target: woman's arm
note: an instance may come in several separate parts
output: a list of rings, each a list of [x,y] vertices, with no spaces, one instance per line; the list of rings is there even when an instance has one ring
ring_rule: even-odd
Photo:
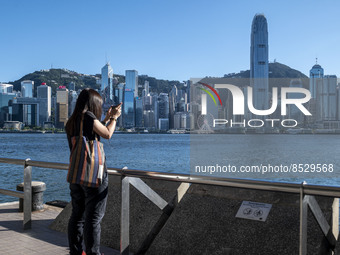
[[[95,133],[106,139],[110,139],[112,136],[116,127],[116,123],[118,118],[121,114],[121,107],[122,103],[119,104],[119,105],[114,108],[110,109],[104,120],[105,124],[108,120],[110,121],[108,125],[106,126],[102,124],[98,119],[94,120],[93,129]]]

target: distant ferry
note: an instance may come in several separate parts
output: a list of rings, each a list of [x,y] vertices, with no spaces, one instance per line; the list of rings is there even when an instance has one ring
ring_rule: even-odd
[[[304,128],[290,128],[286,130],[286,133],[291,134],[313,134],[313,130],[312,129]]]
[[[185,130],[172,129],[168,131],[168,133],[175,134],[185,134],[186,132],[186,130]]]
[[[335,129],[317,129],[313,132],[316,134],[333,134],[337,133]]]

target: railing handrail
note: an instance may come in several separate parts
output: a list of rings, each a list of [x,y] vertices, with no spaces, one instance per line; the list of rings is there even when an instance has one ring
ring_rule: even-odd
[[[239,188],[253,189],[270,191],[294,193],[300,194],[302,186],[303,187],[304,193],[308,195],[316,195],[334,197],[340,197],[340,186],[318,185],[303,183],[280,182],[260,180],[217,177],[211,177],[196,175],[150,171],[127,169],[115,168],[109,167],[107,172],[111,175],[128,176],[142,178],[154,179],[166,181],[187,182],[187,183],[202,184],[220,186],[225,186]],[[10,158],[0,158],[0,163],[4,163],[20,165],[24,165],[38,167],[49,168],[63,170],[68,170],[68,164],[64,163],[29,160],[16,159]]]
[[[183,174],[170,173],[114,168],[108,168],[108,174],[121,176],[121,194],[122,198],[121,209],[121,241],[120,254],[124,255],[129,254],[129,230],[130,222],[129,217],[130,205],[129,185],[131,184],[161,209],[163,213],[157,223],[144,241],[140,249],[142,251],[147,250],[160,230],[167,220],[174,208],[170,201],[169,204],[163,199],[139,178],[146,178],[167,181],[175,181],[181,183],[177,191],[178,193],[181,186],[186,183],[233,187],[280,192],[286,192],[299,194],[300,198],[300,223],[299,246],[299,255],[307,255],[307,211],[309,205],[330,246],[334,250],[338,234],[333,222],[331,227],[327,222],[317,202],[313,196],[318,195],[334,197],[333,205],[338,196],[340,198],[340,187],[320,185],[310,185],[305,182],[301,183],[277,182],[261,180],[211,177]],[[66,170],[68,169],[68,164],[51,162],[5,158],[0,158],[0,163],[24,165],[24,194],[18,194],[24,197],[24,217],[23,221],[24,229],[31,229],[31,205],[32,199],[31,178],[32,166],[39,167]],[[7,195],[18,196],[16,192],[0,189],[0,193]],[[186,185],[184,193],[185,194],[190,185]],[[174,198],[179,198],[177,193]]]

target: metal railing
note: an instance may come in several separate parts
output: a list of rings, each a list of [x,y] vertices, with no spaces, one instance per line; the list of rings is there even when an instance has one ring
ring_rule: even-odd
[[[259,190],[300,194],[300,227],[299,254],[303,255],[307,254],[307,211],[309,207],[317,220],[330,246],[334,249],[337,235],[337,233],[332,233],[332,227],[328,225],[314,197],[315,196],[324,196],[336,198],[340,197],[340,187],[334,186],[312,185],[304,182],[300,184],[298,183],[277,182],[247,179],[221,178],[182,174],[114,168],[110,167],[108,170],[108,175],[114,175],[121,176],[122,190],[121,219],[121,254],[129,254],[129,185],[132,185],[161,209],[163,213],[153,229],[143,243],[137,254],[144,254],[174,209],[186,192],[191,184],[201,184]],[[40,161],[4,158],[0,158],[0,163],[20,165],[24,165],[24,192],[2,189],[0,189],[0,194],[10,195],[24,199],[24,229],[31,228],[31,175],[32,167],[38,167],[64,170],[68,170],[68,164]],[[146,178],[165,181],[172,181],[181,183],[175,196],[167,204],[162,198],[139,178]]]
[[[31,214],[32,192],[32,167],[27,163],[31,160],[30,159],[22,160],[3,159],[4,161],[0,161],[2,163],[6,163],[23,165],[24,167],[24,191],[17,191],[4,189],[0,189],[0,194],[2,194],[17,197],[23,199],[23,228],[26,229],[30,229],[31,227]]]

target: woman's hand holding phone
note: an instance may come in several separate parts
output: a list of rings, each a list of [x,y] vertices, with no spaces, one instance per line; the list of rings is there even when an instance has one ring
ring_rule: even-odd
[[[121,114],[121,110],[122,102],[121,103],[115,106],[112,106],[110,110],[110,117],[113,118],[117,119]]]

